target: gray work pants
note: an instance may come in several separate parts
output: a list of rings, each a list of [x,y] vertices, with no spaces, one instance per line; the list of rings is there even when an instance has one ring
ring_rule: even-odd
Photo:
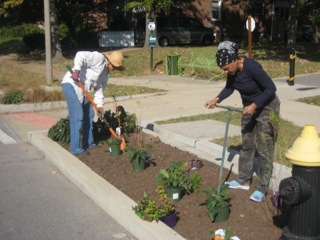
[[[242,134],[242,150],[240,151],[239,164],[239,174],[236,180],[241,184],[249,184],[252,179],[254,171],[253,169],[254,157],[257,156],[258,162],[258,171],[257,173],[259,180],[256,186],[256,190],[266,193],[269,188],[270,179],[272,175],[273,167],[273,162],[276,138],[274,129],[272,126],[270,116],[271,112],[273,112],[277,115],[279,115],[280,109],[280,102],[277,95],[269,104],[258,110],[252,115],[243,115],[241,120]]]

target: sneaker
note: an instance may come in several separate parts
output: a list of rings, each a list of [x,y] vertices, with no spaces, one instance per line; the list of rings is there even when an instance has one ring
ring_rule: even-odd
[[[252,200],[256,202],[260,202],[265,198],[265,194],[264,194],[261,192],[257,190],[256,189],[250,197],[250,200]]]
[[[234,181],[226,182],[224,183],[230,186],[227,186],[232,189],[250,190],[248,189],[250,189],[250,186],[248,185],[243,185],[239,184],[236,180],[232,180]]]

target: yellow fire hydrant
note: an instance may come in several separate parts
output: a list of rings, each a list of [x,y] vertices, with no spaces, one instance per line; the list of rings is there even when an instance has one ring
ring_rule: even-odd
[[[279,191],[280,197],[282,201],[282,209],[286,209],[284,213],[289,217],[287,227],[284,226],[282,240],[296,239],[300,240],[307,239],[320,240],[320,156],[320,139],[316,127],[313,125],[305,125],[301,134],[295,141],[292,147],[285,154],[286,158],[293,164],[292,169],[292,177],[284,179],[280,182]]]

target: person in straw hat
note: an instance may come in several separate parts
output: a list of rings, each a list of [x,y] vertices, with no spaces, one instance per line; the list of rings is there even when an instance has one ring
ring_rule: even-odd
[[[93,91],[93,100],[98,108],[98,115],[103,117],[104,113],[103,105],[104,103],[104,93],[107,87],[107,84],[110,71],[123,69],[123,64],[124,58],[121,52],[115,51],[108,54],[103,54],[96,51],[80,51],[76,53],[74,60],[73,73],[68,71],[63,78],[61,85],[66,99],[70,123],[70,152],[75,155],[80,154],[89,154],[87,148],[95,146],[92,129],[93,129],[94,110],[81,88],[78,86],[77,82],[80,81],[88,92]],[[83,134],[82,142],[80,142],[80,133],[81,129]]]

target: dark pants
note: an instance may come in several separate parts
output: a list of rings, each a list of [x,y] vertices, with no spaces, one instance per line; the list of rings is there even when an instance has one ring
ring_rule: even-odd
[[[275,146],[275,132],[272,126],[270,116],[272,111],[277,115],[279,115],[280,109],[280,102],[277,96],[269,104],[258,110],[252,115],[242,115],[241,126],[242,124],[242,148],[239,159],[239,174],[236,180],[241,184],[249,184],[252,178],[254,172],[253,168],[254,158],[257,153],[258,165],[258,170],[257,174],[259,177],[259,181],[255,189],[265,194],[269,188],[270,179],[272,175],[273,167],[273,162]]]

